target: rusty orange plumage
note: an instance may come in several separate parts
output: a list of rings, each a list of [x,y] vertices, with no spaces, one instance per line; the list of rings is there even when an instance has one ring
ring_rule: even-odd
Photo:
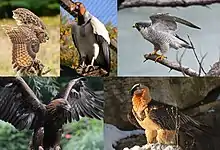
[[[141,84],[135,84],[130,91],[132,96],[132,113],[128,113],[128,118],[131,123],[137,126],[139,126],[145,130],[146,137],[147,139],[147,143],[158,143],[171,145],[177,143],[178,131],[179,130],[192,137],[200,135],[204,135],[208,136],[213,135],[212,128],[205,124],[199,122],[195,120],[189,116],[182,113],[179,108],[153,100],[151,97],[149,88]],[[137,122],[135,122],[133,118],[135,118]]]

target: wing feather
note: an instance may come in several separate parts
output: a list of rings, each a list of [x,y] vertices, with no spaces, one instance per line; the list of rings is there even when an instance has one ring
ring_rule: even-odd
[[[27,129],[34,129],[36,126],[41,125],[41,120],[46,111],[45,106],[41,103],[33,92],[21,77],[15,77],[17,78],[11,77],[4,77],[0,78],[0,119],[7,122],[11,123],[14,127],[20,130]]]
[[[174,31],[178,30],[177,29],[177,24],[176,22],[180,23],[193,28],[197,29],[201,29],[201,28],[190,22],[184,19],[174,16],[172,16],[168,13],[158,13],[156,14],[155,14],[151,16],[150,17],[151,20],[153,25],[152,26],[158,30],[163,31],[169,32]]]
[[[203,124],[199,122],[187,115],[182,113],[178,108],[170,105],[160,103],[153,100],[152,100],[149,106],[149,115],[150,119],[159,125],[162,129],[173,130],[177,130],[179,127],[179,130],[185,132],[190,135],[197,133],[206,133],[210,135],[213,134],[211,130],[213,129],[207,125]]]
[[[18,8],[12,11],[13,13],[13,17],[17,23],[17,25],[31,24],[39,27],[45,30],[46,30],[46,26],[45,25],[38,16],[37,16],[32,12],[29,10],[25,8]]]
[[[66,87],[62,90],[60,92],[56,97],[57,98],[63,98],[67,100],[70,104],[72,108],[71,110],[72,116],[72,118],[78,121],[80,118],[80,116],[83,117],[87,116],[86,117],[99,119],[103,118],[104,114],[103,110],[104,108],[104,100],[103,96],[96,94],[90,89],[88,87],[86,83],[86,78],[80,77],[81,78],[74,79],[70,81]]]
[[[26,25],[22,25],[17,27],[13,27],[8,25],[4,25],[3,28],[10,39],[13,45],[12,46],[12,64],[15,64],[16,66],[23,67],[30,67],[28,66],[32,65],[33,61],[36,57],[36,54],[39,50],[40,43],[38,39],[31,29],[30,26]]]
[[[110,72],[110,50],[108,42],[101,36],[96,34],[95,33],[96,40],[100,48],[99,56],[98,56],[97,60],[96,60],[98,64],[102,67],[108,72]]]

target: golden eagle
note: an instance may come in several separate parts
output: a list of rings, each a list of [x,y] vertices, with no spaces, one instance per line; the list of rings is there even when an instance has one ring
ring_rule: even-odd
[[[60,148],[59,144],[62,132],[62,127],[65,123],[70,122],[73,120],[79,121],[80,117],[86,117],[99,119],[103,118],[103,113],[104,101],[103,97],[94,93],[87,85],[87,79],[83,77],[71,80],[52,100],[48,105],[43,104],[37,97],[31,89],[21,77],[7,77],[5,78],[0,78],[0,119],[7,122],[11,123],[17,130],[29,129],[34,131],[30,147],[31,150],[59,150]]]

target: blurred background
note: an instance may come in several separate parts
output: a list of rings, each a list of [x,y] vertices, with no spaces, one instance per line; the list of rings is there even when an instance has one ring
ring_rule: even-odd
[[[207,55],[203,62],[203,67],[207,72],[210,68],[210,65],[212,65],[219,60],[220,54],[220,46],[219,42],[220,34],[220,24],[218,15],[220,9],[220,5],[214,4],[207,7],[197,6],[192,6],[185,8],[171,8],[167,7],[165,8],[147,7],[133,8],[123,9],[118,12],[118,27],[120,32],[118,40],[119,40],[118,63],[118,75],[123,76],[182,76],[182,72],[173,71],[173,70],[169,73],[170,69],[164,66],[149,60],[143,63],[144,59],[144,54],[147,54],[153,51],[153,45],[142,37],[142,35],[135,29],[131,26],[136,22],[149,20],[149,16],[155,13],[167,12],[173,15],[187,20],[195,24],[201,28],[201,30],[196,30],[180,24],[178,24],[179,29],[177,33],[179,36],[188,41],[187,34],[189,35],[193,43],[197,53],[200,59],[207,53]],[[191,68],[197,71],[199,70],[199,66],[196,60],[192,50],[187,49],[184,56],[183,55],[182,64]],[[174,49],[171,48],[166,55],[170,61],[176,61],[176,56],[178,52]],[[179,49],[179,56],[184,52],[184,48]]]
[[[50,38],[48,42],[46,43],[41,44],[40,50],[37,55],[37,58],[40,59],[45,66],[50,68],[52,70],[45,76],[59,76],[60,72],[59,68],[60,56],[59,52],[60,50],[60,46],[59,42],[60,38],[60,27],[59,29],[60,21],[60,8],[59,4],[57,0],[45,0],[41,1],[29,0],[0,0],[0,25],[8,24],[12,25],[16,25],[16,23],[12,17],[12,10],[14,10],[17,8],[26,8],[30,10],[42,19],[47,28],[47,32],[48,32]],[[2,28],[0,28],[0,39],[1,37],[0,46],[1,44],[0,53],[0,75],[8,76],[9,75],[15,75],[15,73],[12,69],[11,60],[12,45],[6,34],[4,32]]]
[[[94,1],[88,0],[78,0],[78,1],[83,3],[88,11],[106,25],[106,27],[109,32],[111,40],[112,39],[117,39],[117,9],[116,0],[104,0],[106,1],[100,0],[92,0]],[[60,57],[61,65],[69,66],[73,68],[77,67],[78,65],[78,61],[79,57],[78,52],[75,47],[72,40],[71,29],[71,24],[74,20],[74,17],[72,16],[65,10],[61,7],[61,23],[60,44],[61,50]],[[111,70],[110,75],[116,75],[117,69],[117,56],[116,52],[111,49],[110,51],[111,53],[111,66],[112,66]]]
[[[74,121],[70,123],[64,125],[64,132],[62,136],[61,145],[64,150],[104,150],[103,131],[103,121],[97,120],[95,119],[81,118],[79,122]],[[32,131],[25,130],[20,132],[11,125],[0,120],[0,150],[27,150],[32,135]],[[46,104],[58,93],[59,89],[65,86],[72,78],[63,77],[57,78],[47,77],[49,78],[35,77],[30,78],[24,78],[27,83],[31,88],[40,100],[41,100]],[[93,90],[98,93],[103,92],[103,82],[101,78],[91,77],[88,80],[88,86]]]

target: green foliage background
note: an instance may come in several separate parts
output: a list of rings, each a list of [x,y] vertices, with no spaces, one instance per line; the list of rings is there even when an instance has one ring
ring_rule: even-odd
[[[61,145],[64,150],[104,150],[103,129],[103,122],[95,119],[84,118],[80,118],[82,119],[78,122],[74,121],[73,123],[66,124],[64,127],[64,133],[62,136]],[[59,78],[54,78],[30,77],[28,78],[24,78],[25,80],[40,100],[41,100],[46,104],[57,94],[59,90],[67,84],[72,78],[61,77]],[[16,130],[13,126],[0,120],[0,150],[27,150],[30,139],[31,139],[32,131],[26,131],[28,130],[20,131]],[[90,77],[88,80],[88,84],[91,89],[101,91],[99,90],[103,90],[103,82],[101,78]],[[70,135],[70,138],[66,137]]]
[[[58,15],[60,12],[60,7],[58,1],[59,0],[1,0],[0,3],[0,18],[4,18],[11,17],[12,15],[12,10],[14,10],[16,8],[21,7],[26,8],[33,11],[36,15],[41,16],[51,16]]]

